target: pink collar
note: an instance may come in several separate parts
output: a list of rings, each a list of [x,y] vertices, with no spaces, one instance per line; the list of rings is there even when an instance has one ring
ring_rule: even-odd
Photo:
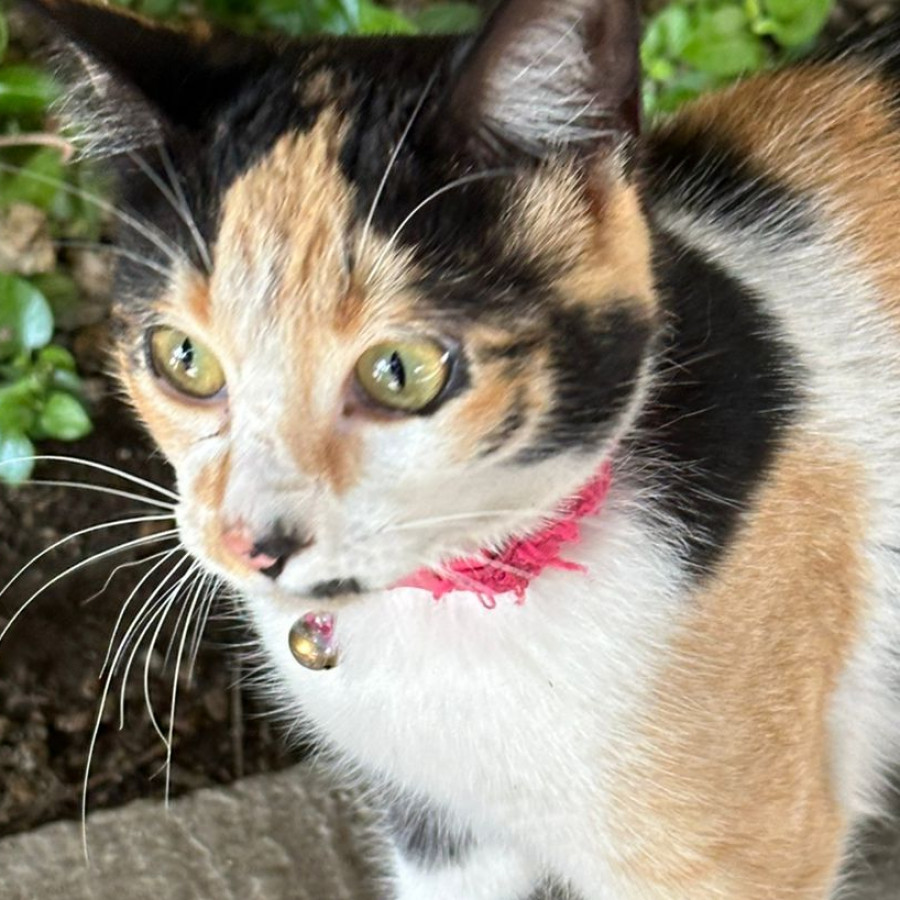
[[[526,590],[532,579],[548,568],[585,572],[585,566],[564,559],[559,555],[564,545],[577,543],[580,539],[580,520],[599,511],[608,495],[612,479],[612,466],[607,460],[595,476],[575,496],[561,503],[557,517],[539,530],[521,539],[513,539],[500,551],[485,550],[472,557],[453,560],[438,569],[421,569],[398,582],[396,586],[421,588],[430,592],[436,600],[453,591],[474,592],[485,607],[495,608],[497,596],[509,593],[515,594],[517,604],[524,603]]]

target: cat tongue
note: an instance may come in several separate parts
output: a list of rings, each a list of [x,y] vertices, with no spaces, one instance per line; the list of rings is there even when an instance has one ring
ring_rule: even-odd
[[[494,608],[497,596],[513,593],[518,604],[524,603],[526,590],[532,579],[548,567],[582,572],[586,569],[579,564],[563,559],[560,554],[564,545],[576,544],[580,539],[580,520],[599,511],[607,496],[612,480],[611,464],[606,461],[596,475],[573,497],[563,502],[556,517],[541,529],[521,539],[513,539],[500,551],[485,550],[472,557],[453,560],[437,569],[420,569],[398,582],[393,586],[420,588],[430,592],[436,600],[454,591],[474,593],[485,607]]]

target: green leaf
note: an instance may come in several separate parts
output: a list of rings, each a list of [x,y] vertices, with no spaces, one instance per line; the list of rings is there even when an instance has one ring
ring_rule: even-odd
[[[0,429],[0,480],[10,484],[20,484],[28,479],[33,469],[34,463],[34,445],[23,433],[14,431],[5,432]]]
[[[833,0],[765,0],[764,7],[768,17],[765,24],[765,31],[773,37],[784,47],[795,47],[809,42],[815,38],[825,25],[833,4]]]
[[[56,95],[54,82],[47,73],[40,69],[26,64],[11,64],[0,67],[0,115],[14,116],[45,111]]]
[[[255,13],[265,25],[291,35],[301,35],[309,33],[313,29],[314,19],[316,11],[310,3],[298,4],[289,0],[262,0]]]
[[[36,400],[32,387],[23,379],[22,381],[0,388],[0,434],[15,432],[24,434],[33,426],[35,419],[35,410]]]
[[[16,276],[0,273],[0,359],[8,357],[19,351],[38,349],[49,343],[53,333],[53,316],[49,305],[40,291],[27,281]]]
[[[66,192],[62,189],[64,174],[64,167],[59,149],[45,147],[34,151],[16,174],[4,176],[0,181],[0,205],[5,206],[15,202],[29,204],[45,210],[52,206],[57,195]]]
[[[6,53],[9,41],[9,31],[6,16],[1,10],[0,12],[0,60],[2,60]]]
[[[76,166],[67,166],[67,175],[73,187],[71,191],[60,191],[57,195],[52,212],[56,219],[64,224],[64,236],[97,241],[103,232],[103,223],[113,216],[89,196],[104,198],[110,196],[112,186],[109,179],[87,164],[81,163]]]
[[[37,361],[38,365],[44,365],[52,369],[72,372],[76,372],[76,361],[70,352],[64,348],[56,345],[49,345],[40,350],[37,356]]]
[[[340,0],[340,6],[349,26],[350,33],[359,32],[361,19],[361,0]]]
[[[54,315],[57,319],[61,319],[70,314],[79,307],[82,301],[82,295],[77,285],[72,277],[59,270],[30,276],[29,281],[42,293],[50,305]]]
[[[477,5],[465,2],[437,2],[423,8],[413,17],[413,22],[420,32],[428,34],[457,33],[466,33],[475,30],[481,22],[481,11]]]
[[[368,0],[360,0],[359,15],[359,33],[364,34],[415,34],[418,30],[416,26],[411,20],[399,13],[376,4]]]
[[[713,10],[701,10],[691,37],[684,47],[682,54],[684,60],[704,72],[722,77],[731,77],[763,67],[768,59],[763,41],[751,31],[748,19],[740,8],[729,6]]]
[[[686,102],[715,87],[719,80],[711,74],[694,70],[680,73],[664,84],[655,97],[654,111],[661,113],[673,112]]]
[[[47,436],[61,440],[72,441],[81,438],[90,433],[92,427],[90,419],[80,401],[70,394],[63,392],[56,391],[51,393],[38,419],[37,426]]]
[[[50,380],[50,386],[55,388],[77,396],[81,395],[83,388],[82,380],[76,373],[62,369],[57,369],[52,374]]]
[[[691,36],[692,24],[689,12],[682,4],[672,4],[659,12],[651,21],[645,32],[642,44],[642,59],[649,60],[659,57],[680,57]]]
[[[177,12],[179,5],[178,0],[143,0],[139,5],[140,13],[148,17],[157,18],[173,17]]]

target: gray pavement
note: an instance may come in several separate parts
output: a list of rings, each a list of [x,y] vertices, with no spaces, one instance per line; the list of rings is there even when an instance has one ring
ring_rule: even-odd
[[[332,789],[319,774],[304,766],[276,774],[249,778],[230,787],[204,790],[173,802],[168,813],[159,802],[139,801],[117,810],[99,812],[89,817],[90,868],[84,862],[80,823],[58,823],[0,841],[0,900],[381,900],[387,895],[381,874],[370,860],[384,857],[374,827],[374,817],[350,792]]]
[[[391,895],[378,861],[387,858],[374,813],[352,792],[335,788],[325,775],[305,765],[280,773],[250,778],[231,786],[201,791],[173,802],[169,811],[155,801],[139,801],[121,809],[99,812],[89,817],[90,867],[84,863],[80,823],[58,823],[0,841],[0,900],[385,900]],[[854,879],[840,900],[900,900],[900,830],[886,824],[869,832]]]

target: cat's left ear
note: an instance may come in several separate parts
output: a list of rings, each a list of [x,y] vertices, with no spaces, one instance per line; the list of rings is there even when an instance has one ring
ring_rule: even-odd
[[[457,134],[467,134],[473,150],[486,156],[519,151],[541,159],[564,150],[586,155],[617,148],[639,131],[641,70],[639,57],[640,19],[637,0],[503,0],[463,60],[449,99],[449,118]]]
[[[173,132],[198,130],[252,73],[263,66],[268,52],[263,43],[228,35],[215,36],[201,29],[177,30],[138,17],[126,11],[81,0],[18,0],[20,6],[46,31],[57,51],[56,58],[68,87],[63,112],[83,141],[87,138],[89,152],[108,156],[157,141]]]

